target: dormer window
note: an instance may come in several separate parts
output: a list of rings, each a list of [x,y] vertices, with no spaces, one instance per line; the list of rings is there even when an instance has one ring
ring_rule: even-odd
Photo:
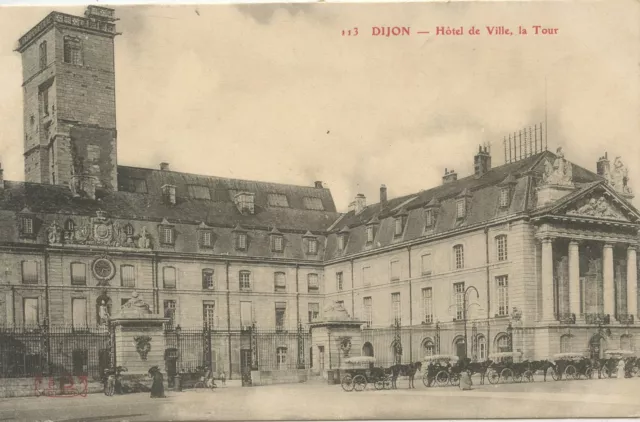
[[[254,200],[254,193],[248,192],[239,192],[234,195],[234,201],[238,210],[243,214],[254,214],[255,209]]]
[[[308,254],[317,254],[318,248],[318,243],[317,239],[313,238],[310,238],[308,242]]]
[[[517,182],[515,177],[511,174],[509,174],[506,179],[504,179],[500,184],[499,208],[507,208],[510,204],[513,188],[513,187]]]
[[[466,214],[466,200],[464,199],[458,199],[456,203],[456,217],[457,219],[461,219],[465,218]]]
[[[283,245],[284,241],[282,235],[272,235],[272,251],[275,252],[282,252],[283,250]]]
[[[199,235],[200,233],[199,239],[200,237],[200,246],[204,248],[211,248],[212,246],[212,232],[209,230],[200,230]]]
[[[163,185],[161,189],[162,189],[163,199],[166,204],[175,205],[176,203],[176,187],[172,185]]]
[[[435,223],[434,214],[433,210],[429,209],[427,210],[425,210],[425,227],[429,228],[433,227],[434,223]]]
[[[159,233],[160,243],[164,245],[173,245],[174,243],[175,238],[174,231],[174,227],[170,225],[161,225],[159,228]]]
[[[247,250],[247,234],[245,230],[238,224],[233,230],[235,243],[235,249],[241,251],[243,251]]]
[[[374,238],[374,229],[372,225],[370,225],[366,227],[367,240],[367,244],[371,244],[373,242]]]
[[[338,233],[338,249],[339,251],[343,251],[345,250],[348,239],[349,232],[349,228],[346,226],[339,232]]]
[[[21,218],[21,234],[25,236],[30,236],[34,235],[34,221],[32,217],[24,216],[22,217]]]
[[[402,235],[403,231],[403,226],[404,220],[402,216],[395,218],[394,227],[395,227],[394,232],[394,237],[398,237]]]
[[[509,187],[502,187],[500,191],[500,207],[502,208],[506,208],[509,204],[510,195],[510,191]]]

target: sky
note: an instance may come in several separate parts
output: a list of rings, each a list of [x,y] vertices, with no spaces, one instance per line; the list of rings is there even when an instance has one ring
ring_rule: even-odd
[[[357,193],[363,193],[370,204],[378,201],[380,184],[386,184],[390,198],[438,186],[445,168],[456,170],[460,178],[473,173],[473,157],[480,143],[491,143],[493,166],[504,162],[503,136],[546,120],[549,150],[562,147],[567,159],[594,171],[597,159],[606,152],[613,158],[620,155],[630,169],[631,186],[640,192],[640,23],[640,2],[624,0],[617,2],[466,2],[387,4],[307,4],[153,6],[117,6],[116,71],[116,92],[119,165],[158,168],[159,162],[168,161],[174,171],[311,186],[319,179],[332,191],[338,209],[344,212]],[[19,54],[14,51],[18,38],[54,8],[50,7],[0,7],[0,158],[6,180],[23,180],[21,64]],[[485,27],[504,25],[517,33],[519,25],[531,31],[533,25],[559,29],[555,35],[488,36]],[[372,37],[372,26],[410,26],[410,37]],[[464,28],[465,36],[435,36],[438,26]],[[84,7],[54,7],[61,12],[83,15]],[[342,30],[358,27],[358,36],[341,36]],[[482,30],[481,35],[467,35],[472,25]]]

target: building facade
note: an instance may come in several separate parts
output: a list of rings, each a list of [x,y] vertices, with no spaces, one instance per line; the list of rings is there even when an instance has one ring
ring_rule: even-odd
[[[138,292],[156,311],[171,319],[170,327],[208,327],[214,330],[243,330],[252,325],[286,332],[320,318],[326,303],[340,301],[349,314],[363,322],[363,347],[355,353],[374,355],[384,360],[419,360],[424,354],[449,353],[487,359],[491,353],[520,349],[526,359],[543,359],[562,351],[602,353],[607,349],[633,349],[638,332],[638,264],[636,254],[640,213],[629,202],[632,196],[623,162],[600,157],[593,172],[567,161],[559,149],[555,154],[538,147],[537,135],[529,133],[530,153],[493,168],[490,152],[482,147],[473,158],[475,174],[459,179],[455,171],[446,171],[441,185],[412,195],[389,199],[383,185],[378,203],[371,205],[359,193],[347,214],[337,212],[331,193],[319,181],[308,187],[221,178],[172,171],[166,162],[156,170],[117,165],[114,41],[116,34],[114,10],[90,5],[84,17],[53,12],[21,38],[17,49],[23,57],[25,182],[0,181],[0,317],[5,326],[36,326],[44,322],[80,328],[102,323],[101,305],[111,312]],[[316,370],[321,370],[321,352],[312,345],[308,355]]]

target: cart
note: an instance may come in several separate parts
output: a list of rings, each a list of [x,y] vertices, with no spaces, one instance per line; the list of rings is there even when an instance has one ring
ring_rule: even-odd
[[[344,360],[345,367],[341,368],[346,373],[341,380],[341,385],[344,391],[349,392],[354,390],[358,392],[364,391],[369,383],[373,384],[376,390],[390,389],[391,385],[391,377],[389,371],[383,368],[374,366],[376,361],[374,357],[366,356],[359,356],[357,357],[351,357]]]
[[[437,386],[455,385],[459,385],[460,369],[456,365],[459,359],[458,356],[452,355],[430,355],[424,357],[425,366],[428,368],[423,376],[423,384],[428,387],[429,385],[429,364],[434,363],[435,368],[431,370],[435,372],[434,380]]]
[[[555,368],[553,369],[552,376],[553,380],[561,380],[564,376],[564,380],[579,379],[583,377],[586,379],[591,379],[593,375],[594,370],[589,359],[584,354],[568,352],[569,353],[559,353],[554,355]]]
[[[486,377],[488,378],[490,384],[496,384],[500,382],[508,383],[513,382],[520,382],[523,380],[529,382],[533,382],[533,374],[527,367],[513,362],[514,358],[521,356],[521,352],[515,351],[517,352],[504,352],[494,353],[489,356],[492,362],[487,371]]]
[[[622,359],[626,360],[635,357],[635,352],[630,350],[616,349],[605,350],[603,354],[607,357],[603,361],[602,367],[602,371],[603,375],[607,378],[611,378],[616,373],[617,369],[616,369],[618,362]],[[636,371],[637,373],[637,368],[634,364],[630,371],[633,375]]]

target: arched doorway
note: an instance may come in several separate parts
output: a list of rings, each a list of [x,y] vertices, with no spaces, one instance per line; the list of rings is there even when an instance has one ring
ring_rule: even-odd
[[[454,340],[453,344],[456,356],[460,359],[461,359],[465,358],[467,354],[466,351],[466,344],[464,338],[465,337],[459,336]]]
[[[364,356],[368,356],[373,357],[374,355],[374,350],[372,344],[369,342],[365,342],[362,348],[362,355]]]
[[[435,345],[432,339],[428,337],[422,341],[422,352],[424,357],[431,356],[435,355]]]
[[[589,341],[589,352],[591,358],[602,359],[604,356],[604,352],[606,349],[606,340],[599,334],[594,334]]]

